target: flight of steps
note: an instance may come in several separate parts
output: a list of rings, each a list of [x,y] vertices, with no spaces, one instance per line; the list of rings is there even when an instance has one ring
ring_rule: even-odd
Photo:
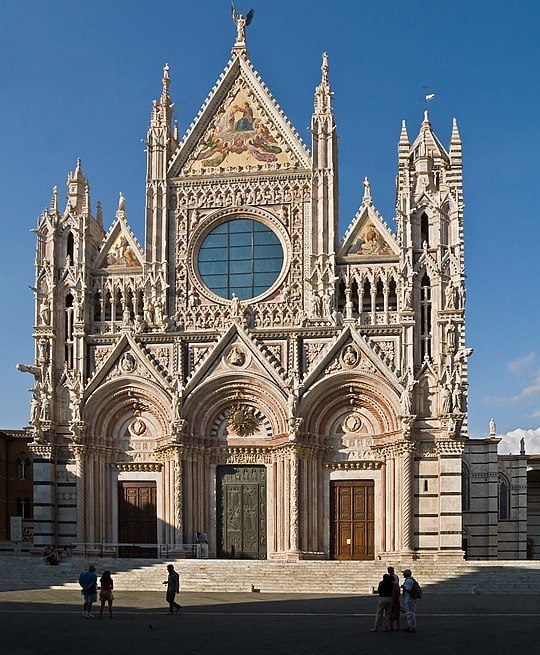
[[[352,562],[318,561],[280,562],[200,559],[171,560],[180,575],[182,590],[196,592],[249,592],[253,590],[271,593],[310,593],[369,594],[378,583],[390,562]],[[78,575],[92,563],[96,564],[98,576],[105,570],[110,570],[114,578],[115,588],[120,591],[163,591],[162,581],[166,579],[166,562],[147,559],[80,558],[73,557],[56,566],[49,566],[39,557],[0,556],[0,591],[23,589],[55,588],[78,589]],[[394,564],[401,578],[400,570],[408,566],[427,593],[478,593],[534,594],[540,589],[540,561],[526,561],[466,562],[458,563],[417,561],[407,564]]]

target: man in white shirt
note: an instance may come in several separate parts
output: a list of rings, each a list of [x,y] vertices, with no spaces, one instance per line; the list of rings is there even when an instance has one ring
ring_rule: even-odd
[[[415,615],[417,599],[412,597],[411,592],[415,584],[415,580],[412,576],[412,573],[410,569],[406,569],[402,571],[405,580],[401,587],[403,590],[403,605],[405,610],[407,623],[407,628],[404,629],[405,632],[415,632],[416,628],[416,619]]]

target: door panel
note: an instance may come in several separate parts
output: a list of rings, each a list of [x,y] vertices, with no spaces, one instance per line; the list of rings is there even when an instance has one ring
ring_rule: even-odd
[[[119,502],[119,542],[130,544],[157,544],[157,517],[156,482],[119,482],[119,492],[118,496]],[[125,546],[119,549],[119,557],[157,557],[157,549]]]
[[[374,481],[331,481],[331,558],[341,560],[367,560],[374,559]]]
[[[217,533],[218,557],[226,557],[252,559],[266,559],[266,467],[232,466],[220,466],[217,470]]]

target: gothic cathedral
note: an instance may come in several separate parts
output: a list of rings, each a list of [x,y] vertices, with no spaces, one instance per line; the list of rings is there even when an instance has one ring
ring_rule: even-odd
[[[91,210],[88,183],[79,161],[67,181],[67,205],[61,209],[55,187],[50,207],[38,221],[36,257],[35,363],[18,367],[34,376],[31,410],[34,462],[34,543],[164,544],[172,551],[206,533],[211,557],[289,559],[463,558],[465,531],[473,556],[494,556],[498,537],[483,530],[498,507],[486,506],[481,525],[474,526],[474,493],[470,487],[471,471],[496,455],[496,441],[467,439],[467,359],[472,351],[466,347],[461,140],[455,120],[448,149],[437,139],[426,111],[418,136],[411,142],[404,122],[398,144],[396,231],[391,230],[374,206],[367,178],[360,207],[341,241],[338,234],[338,152],[327,54],[323,56],[311,122],[311,150],[304,144],[253,67],[246,47],[244,18],[239,15],[232,57],[182,140],[172,118],[168,66],[164,67],[161,96],[152,106],[147,139],[146,231],[144,248],[131,231],[122,194],[112,227],[105,232],[101,207]]]

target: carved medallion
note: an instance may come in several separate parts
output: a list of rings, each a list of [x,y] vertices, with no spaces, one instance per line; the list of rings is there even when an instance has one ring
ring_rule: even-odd
[[[344,348],[341,354],[340,358],[342,363],[345,368],[351,368],[355,367],[358,363],[360,359],[360,355],[358,351],[354,345],[350,344]]]
[[[129,352],[127,352],[122,355],[120,362],[120,368],[125,372],[129,373],[134,371],[136,367],[136,361],[134,356]]]
[[[362,420],[360,414],[357,412],[352,412],[346,416],[342,424],[342,428],[344,432],[348,433],[352,433],[357,432],[361,429],[362,425]]]
[[[258,429],[260,422],[259,418],[255,416],[255,410],[252,408],[244,405],[236,404],[231,406],[231,407],[227,413],[227,426],[240,436],[249,436],[254,434]]]
[[[141,436],[146,432],[147,428],[145,422],[141,418],[137,417],[131,423],[128,428],[129,432],[136,436]]]
[[[233,345],[226,355],[225,358],[227,364],[232,367],[236,368],[240,368],[245,366],[247,362],[247,355],[243,348],[237,345]]]

